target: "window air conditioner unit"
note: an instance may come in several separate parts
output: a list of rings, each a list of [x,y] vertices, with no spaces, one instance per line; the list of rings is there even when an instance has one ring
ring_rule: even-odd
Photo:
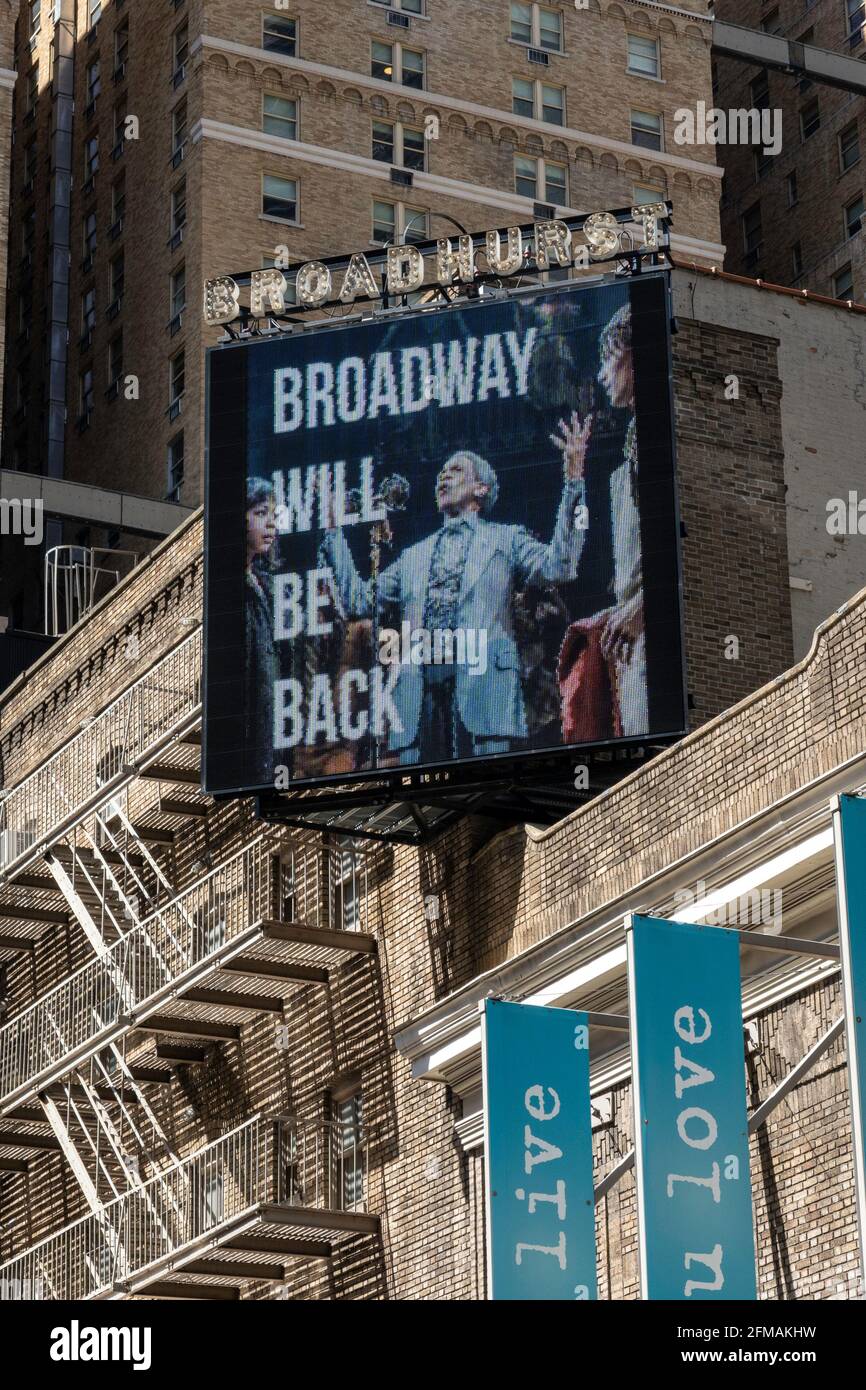
[[[410,28],[410,21],[409,17],[399,12],[389,11],[387,18],[387,22],[392,25],[406,29]]]
[[[541,65],[548,66],[550,61],[548,52],[540,49],[530,48],[527,51],[527,57],[529,61]]]

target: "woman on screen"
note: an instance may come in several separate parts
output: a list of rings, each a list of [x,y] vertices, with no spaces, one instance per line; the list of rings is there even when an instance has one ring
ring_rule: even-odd
[[[245,712],[250,733],[251,778],[258,784],[272,783],[274,779],[272,748],[274,715],[273,689],[278,670],[273,634],[273,606],[271,582],[271,558],[277,534],[275,498],[271,484],[265,479],[249,478],[247,482],[245,604],[246,662],[246,689]]]
[[[612,317],[600,336],[601,365],[598,380],[615,408],[629,411],[623,458],[610,480],[614,605],[568,630],[562,651],[572,655],[560,668],[564,724],[583,725],[585,712],[569,708],[568,689],[572,705],[580,695],[572,676],[573,657],[590,642],[596,643],[602,659],[613,670],[615,690],[608,736],[639,737],[648,733],[648,707],[641,540],[638,486],[638,459],[634,391],[631,309],[626,303]],[[570,422],[560,421],[558,438],[553,441],[566,455],[577,452],[583,458],[589,446],[592,423],[591,415],[582,423],[574,411]]]

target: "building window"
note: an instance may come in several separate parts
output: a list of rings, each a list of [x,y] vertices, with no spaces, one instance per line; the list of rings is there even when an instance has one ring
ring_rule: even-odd
[[[185,22],[174,31],[172,38],[172,45],[174,76],[176,80],[183,76],[189,55],[189,32],[188,23]]]
[[[94,390],[93,371],[92,367],[87,367],[79,374],[79,414],[83,422],[88,422],[94,406]]]
[[[95,212],[90,212],[83,218],[83,254],[86,259],[93,256],[95,252],[97,244],[97,218]]]
[[[666,200],[666,194],[664,190],[637,185],[633,187],[633,200],[632,205],[637,206]]]
[[[264,175],[262,186],[262,215],[293,223],[298,221],[298,185],[296,180],[270,175]]]
[[[849,239],[857,234],[861,229],[861,225],[864,214],[864,197],[860,195],[846,206],[844,215],[846,235]]]
[[[266,93],[263,98],[263,130],[273,135],[292,140],[298,139],[298,100],[284,98]]]
[[[35,113],[38,99],[39,81],[39,63],[34,63],[28,73],[27,86],[27,97],[25,117],[30,119]]]
[[[110,261],[109,270],[109,302],[112,307],[118,306],[124,294],[125,271],[125,262],[124,253],[121,252]]]
[[[82,294],[81,309],[81,332],[83,338],[94,329],[96,321],[96,291],[95,286],[91,286]]]
[[[124,73],[128,57],[129,35],[129,21],[127,17],[116,29],[114,39],[115,77],[118,81]]]
[[[125,172],[112,184],[112,198],[111,213],[112,225],[115,226],[122,221],[125,211]]]
[[[396,81],[407,87],[419,89],[424,88],[425,62],[423,52],[409,49],[398,43],[392,44],[372,41],[371,73],[374,78],[391,82]]]
[[[379,201],[373,201],[373,223],[372,242],[378,245],[422,242],[428,239],[428,213],[424,210],[409,207],[401,203],[395,204]]]
[[[179,411],[179,405],[185,391],[185,352],[182,348],[170,361],[169,380],[169,403],[170,411],[174,411],[175,416]]]
[[[742,222],[743,226],[744,248],[747,255],[756,256],[762,245],[762,224],[760,203],[756,203],[743,215]]]
[[[127,101],[125,95],[115,104],[113,113],[114,127],[114,133],[113,156],[118,157],[123,151],[125,143],[125,126],[127,115]]]
[[[86,139],[84,143],[84,178],[86,183],[94,177],[99,168],[99,136],[95,134]]]
[[[186,306],[186,284],[185,265],[182,265],[170,275],[170,316],[172,320],[179,318]]]
[[[371,1],[384,7],[396,9],[410,14],[414,14],[418,15],[423,14],[423,0],[373,0]]]
[[[629,34],[628,39],[628,56],[627,71],[631,74],[654,78],[660,78],[660,54],[658,41],[641,36]]]
[[[102,0],[88,0],[88,26],[91,30],[97,24],[101,16],[102,10]]]
[[[41,28],[41,0],[30,0],[29,9],[29,37],[31,42],[35,39]]]
[[[535,3],[523,3],[518,0],[513,0],[510,7],[510,35],[512,40],[528,46],[555,52],[562,52],[562,13],[558,10],[550,9]]]
[[[804,142],[817,132],[821,125],[819,102],[816,98],[800,111],[801,135]]]
[[[37,167],[37,142],[34,138],[25,148],[23,166],[23,179],[25,184],[29,183],[35,178]]]
[[[754,153],[755,173],[756,180],[760,180],[768,171],[772,167],[775,158],[772,154],[768,153],[761,146]]]
[[[859,161],[860,156],[858,127],[856,121],[844,129],[839,136],[840,165],[843,172],[847,171]]]
[[[512,107],[513,113],[560,126],[565,126],[565,89],[538,81],[516,78],[512,78]]]
[[[658,151],[662,151],[662,119],[660,115],[648,112],[632,110],[630,114],[630,122],[631,144]]]
[[[263,19],[262,40],[262,47],[267,51],[280,53],[289,56],[296,56],[297,50],[297,20],[279,15],[265,15]]]
[[[425,167],[426,143],[423,130],[403,126],[402,123],[393,123],[375,120],[372,124],[372,156],[374,160],[416,171],[423,171]]]
[[[515,189],[518,194],[527,198],[560,206],[567,205],[567,166],[558,164],[539,158],[524,156],[515,156]]]
[[[792,275],[795,280],[801,276],[803,268],[802,249],[800,242],[795,242],[791,249],[792,263]]]
[[[798,182],[796,169],[787,174],[786,182],[787,202],[789,207],[794,207],[798,202]]]
[[[338,1198],[340,1208],[344,1210],[357,1210],[363,1206],[364,1196],[364,1162],[362,1142],[362,1099],[359,1091],[334,1101],[334,1129]]]
[[[186,181],[184,180],[172,191],[171,200],[171,233],[173,237],[181,232],[186,223]]]
[[[763,32],[771,34],[780,34],[782,29],[779,8],[775,7],[764,15],[761,20],[760,27]]]
[[[769,82],[768,73],[765,68],[753,79],[750,85],[751,103],[752,107],[759,110],[768,109],[770,104]]]
[[[172,113],[172,160],[182,156],[187,137],[188,127],[188,104],[185,97],[174,109]]]
[[[108,376],[109,388],[117,389],[123,376],[123,334],[121,330],[111,340],[109,346],[108,369]]]
[[[833,281],[834,297],[843,300],[853,299],[853,266],[849,264],[835,274]]]
[[[862,0],[847,0],[848,33],[851,46],[856,46],[862,39],[863,28],[866,21],[866,9]]]
[[[88,105],[92,105],[95,101],[101,91],[100,62],[98,58],[90,63],[87,68],[87,91]]]
[[[180,432],[171,439],[168,446],[167,465],[167,501],[179,502],[184,480],[184,434]]]
[[[35,247],[36,231],[36,212],[32,208],[27,211],[22,220],[22,255],[25,260],[31,258]]]

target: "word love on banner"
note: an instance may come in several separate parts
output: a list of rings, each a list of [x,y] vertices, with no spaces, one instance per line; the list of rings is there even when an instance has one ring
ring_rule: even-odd
[[[724,929],[632,916],[626,928],[629,966],[636,1175],[638,1191],[642,1297],[655,1300],[755,1300],[756,1276],[750,1177],[738,934]]]
[[[837,898],[845,1007],[847,1056],[849,1073],[857,1202],[862,1257],[866,1257],[866,1164],[864,1127],[866,1123],[866,971],[866,799],[849,795],[840,795],[832,805],[837,882]]]
[[[585,1014],[568,1010],[522,1005],[489,999],[484,1002],[482,1024],[485,1133],[485,1164],[489,1297],[496,1300],[574,1301],[597,1298],[592,1159],[588,1026]]]

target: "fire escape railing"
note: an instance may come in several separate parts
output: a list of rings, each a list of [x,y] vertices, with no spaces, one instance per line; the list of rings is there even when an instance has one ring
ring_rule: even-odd
[[[257,923],[274,917],[308,926],[365,932],[369,899],[367,861],[347,851],[308,844],[293,845],[266,832],[136,924],[92,960],[60,982],[0,1028],[0,1107],[6,1108],[39,1090],[123,1033],[212,961]]]
[[[79,1061],[128,1027],[150,1002],[167,992],[249,926],[269,915],[274,841],[263,835],[140,922],[98,957],[76,971],[0,1029],[0,1106],[23,1088],[31,1090],[73,1062]]]
[[[34,772],[3,793],[0,808],[0,871],[10,875],[110,798],[110,794],[132,780],[143,765],[194,724],[200,714],[202,642],[200,628],[161,659]]]
[[[297,1207],[365,1213],[369,1147],[363,1134],[349,1135],[336,1123],[257,1115],[209,1146],[44,1240],[0,1266],[0,1300],[82,1300],[147,1285],[148,1277],[156,1279],[167,1264],[182,1272],[181,1259],[203,1245],[218,1246],[220,1233],[239,1227],[261,1207]]]

